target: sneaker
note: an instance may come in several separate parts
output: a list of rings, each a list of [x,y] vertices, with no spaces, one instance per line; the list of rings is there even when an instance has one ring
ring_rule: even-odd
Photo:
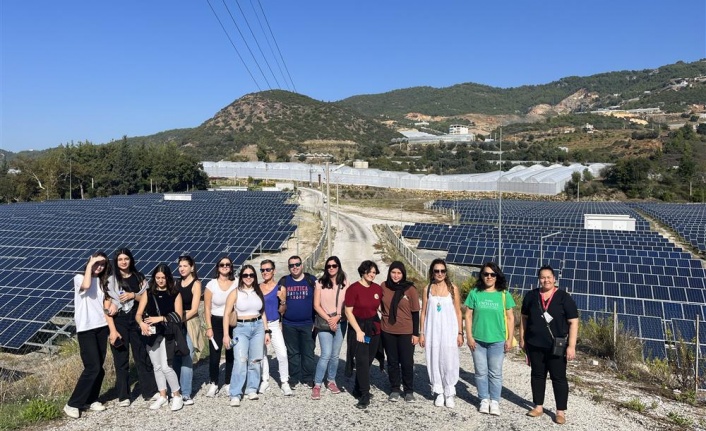
[[[313,400],[317,400],[321,399],[321,388],[319,385],[315,385],[312,389],[311,398]]]
[[[215,383],[211,383],[206,394],[206,397],[215,397],[216,395],[219,391],[218,387]]]
[[[67,405],[64,406],[63,410],[65,414],[69,417],[76,419],[80,418],[80,412],[78,408],[72,407],[67,404]]]
[[[490,402],[488,399],[483,399],[480,404],[479,411],[481,413],[485,414],[489,414],[489,410]]]
[[[106,408],[101,402],[97,401],[95,402],[94,402],[88,406],[88,410],[93,411],[104,411],[107,409]]]
[[[174,396],[172,399],[170,406],[171,411],[177,411],[183,408],[184,404],[184,400],[182,396]]]
[[[231,397],[230,400],[230,406],[233,407],[239,407],[240,405],[240,397],[236,396],[237,397]]]
[[[308,381],[310,382],[306,382],[306,387],[307,385],[310,389],[314,389],[313,388],[315,385],[313,381]]]
[[[356,408],[361,409],[366,409],[370,403],[370,398],[369,394],[365,394],[360,397],[357,404],[356,403]]]
[[[229,394],[230,384],[225,384],[221,389],[221,391],[219,391],[227,396],[229,396]]]
[[[455,408],[455,401],[454,396],[450,396],[445,398],[445,404],[447,408]]]
[[[186,397],[183,397],[183,403],[185,406],[189,405],[194,405],[194,400],[190,398]]]
[[[284,396],[292,396],[293,392],[292,389],[288,383],[289,382],[283,382],[281,386],[281,390]]]
[[[388,401],[392,402],[396,402],[400,401],[400,393],[395,391],[394,391],[392,392],[391,392],[388,398]]]
[[[337,394],[341,393],[341,391],[337,386],[335,382],[332,381],[327,384],[327,389],[333,394]]]
[[[130,400],[131,399],[122,399],[124,400],[120,400],[118,404],[121,407],[129,407],[131,403]]]
[[[159,396],[158,399],[153,402],[149,407],[152,410],[157,410],[168,403],[168,399],[165,397]]]
[[[161,396],[159,392],[157,392],[146,402],[153,402],[158,400]]]
[[[258,393],[263,394],[266,392],[270,385],[269,381],[263,381],[260,385],[258,391]]]
[[[489,411],[490,415],[500,416],[499,402],[495,400],[491,400],[490,403]]]
[[[438,394],[434,402],[435,406],[440,407],[444,406],[444,395],[442,394]]]
[[[414,396],[412,392],[405,394],[404,398],[405,402],[409,403],[413,403],[416,401]]]
[[[251,400],[258,400],[259,398],[258,394],[255,392],[251,392],[253,393],[248,394],[248,399]]]

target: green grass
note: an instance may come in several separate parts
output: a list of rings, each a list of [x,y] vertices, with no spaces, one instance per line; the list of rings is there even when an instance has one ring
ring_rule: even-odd
[[[646,409],[646,405],[641,401],[637,398],[634,398],[630,400],[622,403],[621,402],[620,406],[627,409],[641,413],[643,413]]]
[[[64,402],[56,399],[34,399],[32,400],[20,400],[11,402],[7,402],[0,404],[0,431],[7,431],[21,429],[41,422],[45,422],[51,420],[61,417],[61,412]]]
[[[667,417],[674,423],[682,427],[687,427],[692,425],[693,421],[690,419],[677,413],[672,411],[667,414]]]

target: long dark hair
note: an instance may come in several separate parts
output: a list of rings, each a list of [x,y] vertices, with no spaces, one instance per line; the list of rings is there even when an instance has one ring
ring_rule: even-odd
[[[229,273],[228,274],[228,279],[232,281],[235,277],[234,276],[233,260],[229,257],[230,256],[224,255],[217,260],[215,265],[214,274],[213,278],[217,280],[219,276],[219,266],[221,262],[221,261],[226,260],[231,264]]]
[[[336,256],[330,256],[325,260],[325,265],[328,265],[331,260],[338,265],[338,271],[336,275],[335,282],[339,289],[342,288],[346,280],[346,275],[343,271],[340,259]],[[333,284],[329,276],[326,268],[324,268],[324,273],[319,280],[323,288],[333,288]]]
[[[143,274],[137,270],[134,257],[131,251],[127,248],[121,248],[116,251],[114,256],[115,276],[116,281],[120,289],[125,291],[129,291],[129,285],[123,277],[120,270],[118,266],[118,257],[121,255],[126,255],[129,259],[130,262],[128,268],[129,272],[136,277],[138,286],[141,285],[145,278],[144,274]]]
[[[260,287],[257,276],[257,273],[255,269],[252,265],[246,264],[241,268],[239,273],[238,290],[241,291],[245,286],[243,282],[243,273],[246,269],[250,269],[254,275],[252,287],[253,287],[255,292],[262,301],[262,308],[260,309],[260,313],[264,312],[265,303],[264,296]]]
[[[157,284],[155,278],[158,273],[163,273],[166,279],[166,285],[167,291],[170,296],[175,296],[178,292],[174,278],[170,269],[168,265],[163,263],[159,263],[152,272],[152,276],[149,282],[149,293],[153,295],[157,293]]]
[[[195,261],[190,255],[183,255],[178,258],[178,264],[182,262],[182,261],[186,261],[192,268],[191,275],[193,276],[194,280],[198,280],[197,270],[196,266]]]
[[[447,265],[444,259],[440,258],[435,258],[431,263],[429,267],[428,273],[429,287],[434,281],[434,267],[439,264],[443,265],[445,270],[446,270],[445,277],[443,281],[446,283],[448,291],[453,295],[453,285],[450,279]]]
[[[90,256],[84,268],[84,274],[86,269],[88,266],[88,262],[90,262],[91,258],[98,257],[103,257],[105,260],[105,264],[103,269],[97,276],[99,281],[99,285],[102,290],[106,295],[108,292],[108,286],[110,277],[112,273],[110,262],[108,256],[102,251],[97,251]],[[91,273],[93,277],[92,271],[91,267]]]
[[[483,273],[485,268],[489,268],[493,273],[497,274],[496,277],[495,288],[499,291],[507,290],[507,281],[505,276],[498,265],[494,262],[487,262],[482,265],[478,278],[474,287],[478,290],[482,291],[487,289],[487,287],[483,281]]]

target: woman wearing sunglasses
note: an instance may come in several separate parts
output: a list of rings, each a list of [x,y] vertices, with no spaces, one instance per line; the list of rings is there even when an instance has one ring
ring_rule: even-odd
[[[182,298],[183,312],[182,319],[184,323],[183,330],[190,354],[185,356],[176,356],[174,367],[178,373],[184,405],[193,405],[192,392],[193,370],[193,362],[198,359],[205,343],[202,325],[198,316],[202,292],[202,284],[198,277],[194,259],[188,255],[178,257],[178,271],[181,278],[175,284]]]
[[[455,408],[455,386],[458,381],[460,361],[459,354],[459,348],[463,343],[459,290],[457,286],[452,283],[448,277],[446,262],[439,258],[433,260],[429,269],[429,284],[422,298],[420,340],[420,346],[426,349],[426,360],[428,373],[433,393],[437,394],[434,404],[439,407]]]
[[[500,414],[499,404],[502,387],[502,371],[504,356],[512,347],[512,341],[514,337],[514,315],[513,310],[515,303],[512,296],[508,293],[506,279],[499,266],[491,261],[483,265],[476,284],[467,297],[465,303],[467,309],[465,315],[467,345],[471,349],[475,371],[475,380],[478,391],[478,395],[481,401],[479,411],[486,414],[496,415]]]
[[[284,396],[291,396],[293,393],[289,383],[289,378],[287,350],[283,336],[280,322],[281,314],[286,310],[286,288],[277,284],[274,278],[275,270],[275,263],[269,259],[265,259],[260,264],[260,272],[262,276],[262,281],[259,285],[264,297],[265,305],[265,313],[268,317],[268,327],[271,331],[271,345],[273,346],[277,360],[280,380],[281,384],[280,388]],[[269,363],[267,355],[267,346],[265,346],[265,354],[262,363],[262,381],[257,393],[265,393],[269,386]]]
[[[341,392],[335,381],[341,349],[348,325],[342,314],[347,286],[346,276],[341,267],[341,262],[337,256],[331,256],[325,262],[325,272],[315,285],[314,298],[314,310],[319,316],[327,321],[330,330],[318,330],[318,337],[321,353],[316,368],[311,398],[317,401],[321,396],[321,390],[325,374],[328,382],[326,387],[333,395]]]
[[[252,265],[243,265],[239,275],[238,287],[229,294],[226,302],[223,327],[223,344],[227,349],[232,348],[237,359],[234,366],[229,388],[230,406],[238,407],[243,396],[243,388],[245,385],[245,394],[249,400],[255,400],[259,398],[257,391],[261,380],[261,364],[264,353],[264,346],[270,342],[271,329],[269,331],[266,317],[264,296],[259,286],[255,269]],[[236,312],[237,323],[230,336],[228,323],[232,312]]]
[[[222,343],[225,334],[229,334],[232,328],[224,330],[224,323],[229,322],[224,317],[226,301],[230,293],[237,288],[237,284],[234,280],[232,261],[229,257],[225,256],[220,259],[216,265],[214,278],[207,283],[204,293],[204,316],[206,324],[206,337],[210,339],[209,352],[209,372],[210,384],[206,393],[206,397],[215,397],[219,390],[219,366],[223,344]],[[232,349],[225,349],[225,382],[230,382],[233,368],[234,355]]]

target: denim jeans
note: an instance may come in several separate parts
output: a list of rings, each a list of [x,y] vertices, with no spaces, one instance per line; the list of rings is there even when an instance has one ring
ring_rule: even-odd
[[[263,320],[259,320],[254,322],[238,322],[232,333],[232,339],[238,342],[232,347],[234,355],[234,363],[233,370],[230,382],[230,397],[242,396],[243,392],[243,387],[246,386],[245,390],[245,394],[256,393],[260,383],[261,363],[264,353],[264,342],[265,336]]]
[[[182,396],[186,399],[191,398],[193,377],[193,354],[194,348],[193,343],[187,332],[185,324],[183,328],[183,333],[185,337],[190,354],[186,356],[175,355],[173,360],[174,364],[174,368],[178,375],[181,388]]]
[[[339,361],[340,352],[347,328],[347,322],[345,321],[338,324],[336,332],[318,331],[318,338],[321,351],[319,359],[316,368],[314,381],[315,385],[320,385],[323,383],[324,375],[327,374],[327,382],[335,382]]]
[[[475,379],[479,398],[500,401],[502,386],[502,371],[504,356],[504,341],[493,343],[487,343],[476,340],[476,347],[472,354],[475,371]]]

